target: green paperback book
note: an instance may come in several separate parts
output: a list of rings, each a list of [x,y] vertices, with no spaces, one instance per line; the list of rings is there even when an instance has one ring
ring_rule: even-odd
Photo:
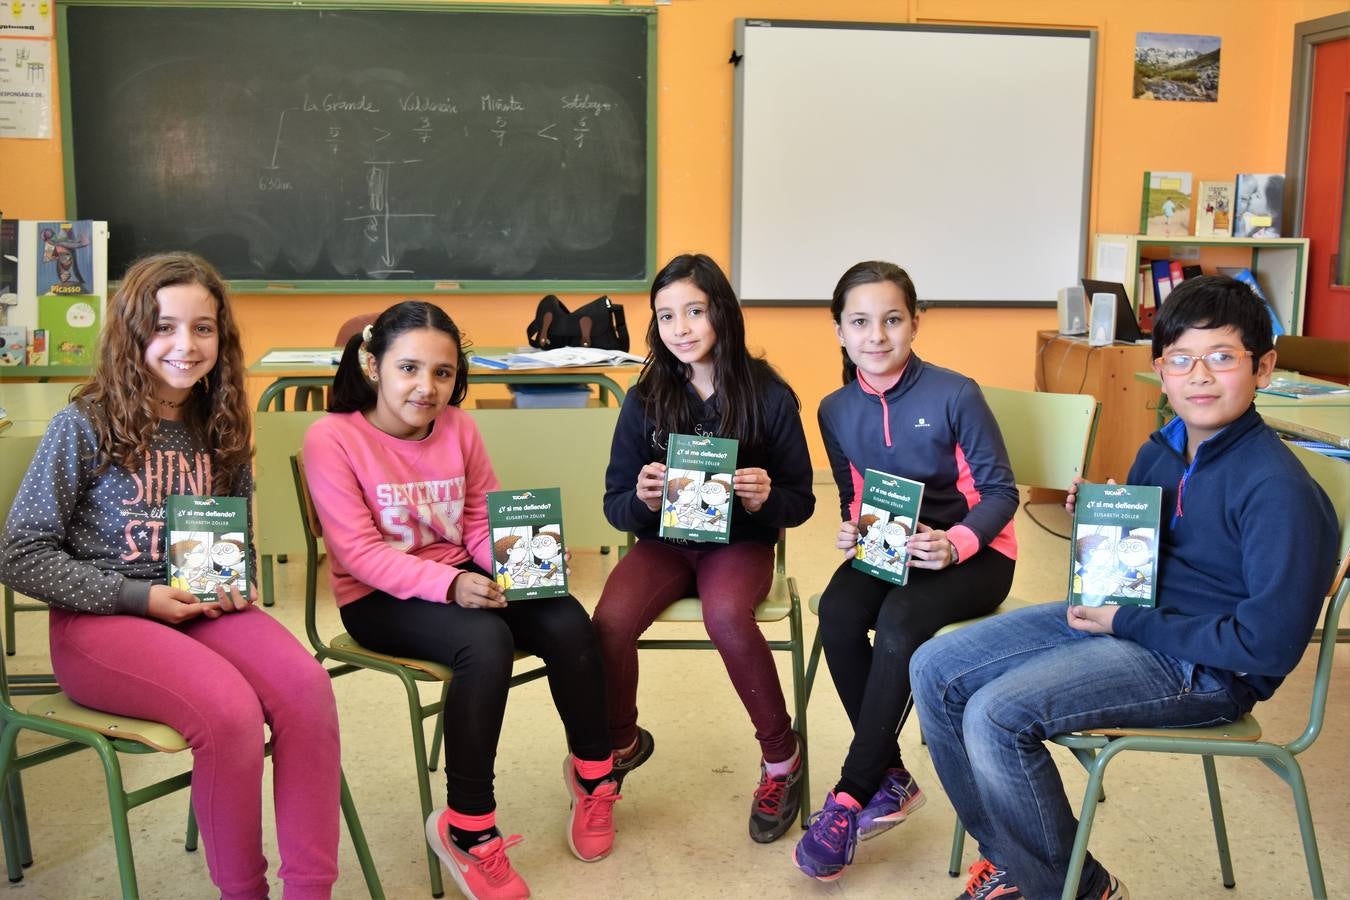
[[[171,495],[167,498],[165,527],[169,585],[194,594],[204,601],[217,601],[217,587],[235,587],[247,598],[250,588],[248,565],[248,501],[240,497]]]
[[[659,535],[664,538],[723,543],[728,543],[734,475],[739,442],[731,439],[679,434],[671,434],[669,438]]]
[[[1078,486],[1071,547],[1069,601],[1071,605],[1102,606],[1133,605],[1151,607],[1156,606],[1156,581],[1158,561],[1158,541],[1162,502],[1161,487],[1151,486],[1094,484],[1083,483]]]
[[[873,576],[900,586],[906,585],[908,575],[908,539],[914,532],[918,519],[924,487],[922,483],[868,468],[864,474],[858,523],[858,541],[852,566]]]
[[[557,488],[494,492],[486,494],[493,557],[493,576],[509,601],[564,596],[568,593],[562,524],[561,491]]]

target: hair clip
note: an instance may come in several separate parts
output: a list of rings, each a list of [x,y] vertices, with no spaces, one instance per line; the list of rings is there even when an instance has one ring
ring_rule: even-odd
[[[367,324],[362,331],[362,337],[364,342],[369,342],[373,336],[373,324]]]

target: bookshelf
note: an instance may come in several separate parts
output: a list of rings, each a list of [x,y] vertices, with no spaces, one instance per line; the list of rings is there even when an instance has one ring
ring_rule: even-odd
[[[1137,308],[1137,274],[1141,259],[1183,258],[1176,251],[1183,250],[1187,262],[1200,262],[1208,275],[1218,266],[1245,266],[1251,270],[1288,334],[1301,334],[1304,314],[1309,242],[1307,238],[1240,238],[1221,236],[1150,236],[1131,234],[1096,234],[1092,257],[1092,277],[1111,281],[1122,280],[1132,304]]]

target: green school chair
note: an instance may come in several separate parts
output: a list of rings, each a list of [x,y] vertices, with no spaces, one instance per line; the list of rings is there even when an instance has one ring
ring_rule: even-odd
[[[39,697],[23,711],[13,706],[3,660],[0,656],[0,786],[0,829],[3,833],[7,872],[11,884],[24,878],[22,869],[32,862],[23,796],[16,788],[20,772],[89,748],[98,754],[104,773],[122,897],[139,898],[128,818],[128,810],[191,785],[191,770],[134,790],[125,788],[119,754],[178,753],[188,748],[187,742],[175,729],[161,723],[120,716],[83,707],[59,692]],[[344,773],[341,783],[341,806],[371,897],[382,899],[384,895]],[[22,754],[16,753],[17,737],[25,730],[56,738],[61,742]],[[195,850],[195,823],[191,823],[185,848]]]
[[[1025,391],[994,387],[981,387],[982,392],[999,426],[1008,454],[1015,480],[1017,484],[1065,490],[1087,469],[1101,405],[1090,395]],[[822,650],[821,640],[817,629],[805,678],[808,698],[813,687]],[[1009,596],[991,616],[1027,605],[1027,601]],[[988,616],[950,624],[937,631],[939,636]],[[812,594],[809,604],[812,613],[818,614],[821,593]]]
[[[4,460],[0,467],[0,530],[3,530],[3,518],[6,517],[43,434],[35,427],[29,427],[26,434],[0,436],[0,451],[3,451]],[[6,584],[3,589],[4,623],[3,622],[5,655],[12,656],[16,654],[15,621],[16,611],[46,611],[47,605],[34,601],[17,601],[14,591]],[[15,684],[28,682],[51,683],[51,675],[39,676],[11,676],[10,681]],[[24,426],[15,426],[13,430],[18,430]]]
[[[1262,740],[1261,724],[1250,713],[1231,725],[1177,729],[1105,729],[1053,736],[1050,740],[1071,750],[1089,773],[1062,896],[1063,900],[1075,898],[1107,764],[1122,752],[1133,751],[1201,756],[1207,786],[1223,884],[1230,889],[1235,883],[1214,757],[1257,758],[1290,786],[1297,813],[1312,897],[1328,897],[1311,811],[1307,786],[1296,756],[1310,748],[1322,731],[1332,674],[1339,619],[1350,591],[1350,465],[1297,447],[1291,448],[1333,501],[1340,526],[1340,561],[1331,584],[1330,601],[1325,610],[1307,724],[1295,738],[1284,743]]]
[[[804,665],[805,648],[800,597],[795,579],[786,573],[786,536],[781,534],[776,546],[774,577],[768,594],[754,609],[755,622],[761,625],[789,620],[789,635],[787,639],[767,639],[770,650],[790,652],[793,678],[794,719],[793,727],[801,737],[802,797],[800,816],[801,828],[806,828],[809,809],[810,786],[809,745],[806,710],[808,694]],[[703,621],[701,601],[696,597],[686,597],[673,602],[656,618],[655,623],[699,623]],[[715,650],[715,646],[710,639],[639,638],[637,645],[639,650]],[[629,535],[629,546],[634,539]]]
[[[591,408],[587,409],[475,410],[470,413],[478,426],[499,481],[507,488],[562,487],[565,539],[569,548],[617,543],[618,536],[599,513],[610,440],[618,408]],[[327,642],[319,634],[316,618],[319,541],[323,530],[310,497],[300,453],[290,457],[305,546],[305,631],[318,660],[339,663],[328,671],[334,677],[362,670],[385,672],[399,679],[407,697],[422,821],[433,811],[429,773],[435,770],[442,734],[439,718],[453,670],[432,661],[382,654],[363,647],[344,631]],[[444,891],[439,859],[428,844],[426,850],[432,896],[440,897]],[[545,676],[546,668],[541,665],[513,675],[510,684],[513,688]],[[439,683],[442,687],[438,702],[422,704],[418,683]],[[423,724],[427,718],[436,718],[432,747],[427,750]],[[529,655],[517,653],[517,661]]]

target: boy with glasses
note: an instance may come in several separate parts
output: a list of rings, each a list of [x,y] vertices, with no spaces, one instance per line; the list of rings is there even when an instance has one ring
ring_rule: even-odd
[[[1039,605],[994,617],[923,644],[910,663],[914,700],[937,772],[966,830],[978,840],[981,852],[963,896],[1009,900],[1060,896],[1077,824],[1045,741],[1054,734],[1105,727],[1189,727],[1233,722],[1271,695],[1300,659],[1314,628],[1336,559],[1338,532],[1333,507],[1305,469],[1260,418],[1253,404],[1256,388],[1267,385],[1276,360],[1268,310],[1248,287],[1228,277],[1209,276],[1184,281],[1163,305],[1152,335],[1155,368],[1177,417],[1146,441],[1128,475],[1129,484],[1161,486],[1163,493],[1157,607]],[[1129,892],[1089,854],[1078,887],[1078,897],[1125,898]],[[1072,512],[1076,492],[1071,490],[1065,506]]]

